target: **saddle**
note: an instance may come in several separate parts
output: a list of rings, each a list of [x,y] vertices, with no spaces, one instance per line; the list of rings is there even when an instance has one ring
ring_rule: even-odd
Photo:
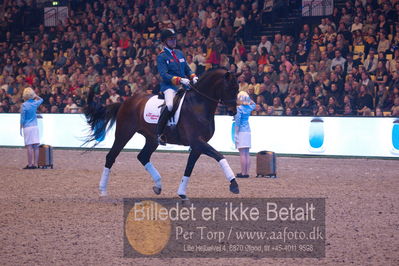
[[[164,96],[159,94],[158,96],[156,95],[152,96],[147,102],[144,109],[144,118],[145,122],[152,124],[157,124],[162,108],[166,108],[164,100]],[[168,126],[176,125],[179,119],[181,107],[184,100],[185,90],[181,88],[177,93],[173,101],[174,104],[170,116],[168,123]]]
[[[174,98],[173,103],[173,108],[170,114],[170,118],[171,116],[172,120],[179,106],[179,104],[183,96],[186,91],[185,89],[181,88],[177,91],[177,92]],[[165,100],[165,96],[163,92],[160,92],[158,95],[158,99],[163,100]],[[166,106],[165,102],[158,107],[163,108]]]

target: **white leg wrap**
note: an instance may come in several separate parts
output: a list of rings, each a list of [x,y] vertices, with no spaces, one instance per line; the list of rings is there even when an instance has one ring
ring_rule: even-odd
[[[186,195],[186,190],[189,180],[190,177],[186,176],[183,176],[180,183],[177,193],[179,195]]]
[[[156,187],[161,188],[162,188],[161,177],[159,173],[156,168],[155,168],[151,162],[149,162],[144,166],[147,171],[148,171],[152,178],[154,182]]]
[[[101,193],[106,193],[107,189],[108,180],[109,180],[110,169],[105,167],[104,167],[103,171],[99,185],[99,189]]]
[[[226,159],[223,159],[219,161],[219,163],[225,175],[226,179],[230,182],[231,180],[235,178],[235,176]]]

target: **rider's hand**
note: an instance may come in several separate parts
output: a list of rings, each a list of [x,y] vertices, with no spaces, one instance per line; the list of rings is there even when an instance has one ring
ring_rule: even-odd
[[[181,78],[180,83],[184,85],[189,86],[190,82],[190,80],[186,78]]]
[[[198,82],[198,78],[196,75],[193,79],[193,84],[196,84]]]

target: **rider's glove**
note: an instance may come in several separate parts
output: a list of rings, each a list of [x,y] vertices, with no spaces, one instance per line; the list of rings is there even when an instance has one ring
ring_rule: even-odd
[[[184,85],[189,86],[190,82],[190,80],[186,78],[181,78],[180,83]]]
[[[196,84],[198,82],[198,78],[196,75],[193,79],[193,84]]]

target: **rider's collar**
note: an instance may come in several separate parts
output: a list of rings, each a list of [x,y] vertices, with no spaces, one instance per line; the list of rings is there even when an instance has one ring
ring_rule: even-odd
[[[169,53],[173,53],[171,52],[174,51],[166,46],[164,46],[165,51],[166,49]]]

